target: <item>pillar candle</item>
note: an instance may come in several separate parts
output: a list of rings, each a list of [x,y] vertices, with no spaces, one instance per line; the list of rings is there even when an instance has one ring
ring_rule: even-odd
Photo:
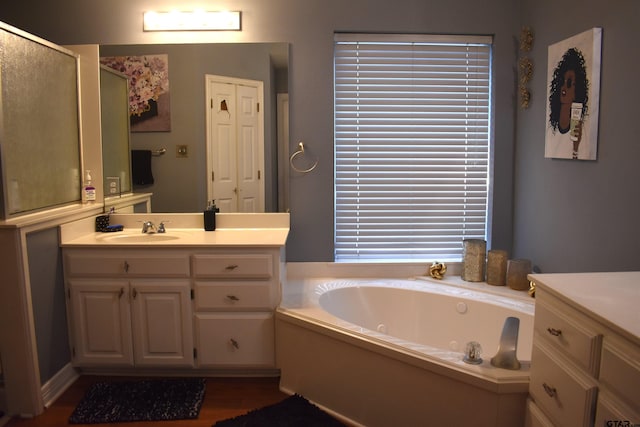
[[[511,288],[517,290],[529,290],[529,282],[527,276],[531,272],[532,268],[531,261],[527,259],[514,259],[508,261],[507,268],[507,285]]]
[[[484,281],[485,277],[486,257],[486,241],[481,239],[465,239],[463,242],[463,262],[461,278],[466,281],[475,282],[479,282]]]
[[[487,283],[491,285],[502,286],[506,285],[506,279],[508,255],[506,250],[489,250],[487,258]]]

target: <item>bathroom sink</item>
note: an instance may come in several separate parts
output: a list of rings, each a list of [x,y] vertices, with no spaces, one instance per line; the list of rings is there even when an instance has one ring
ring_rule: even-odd
[[[132,243],[144,243],[163,242],[180,239],[182,237],[178,234],[164,233],[137,233],[133,234],[116,232],[114,233],[107,233],[98,237],[97,239],[107,242]]]

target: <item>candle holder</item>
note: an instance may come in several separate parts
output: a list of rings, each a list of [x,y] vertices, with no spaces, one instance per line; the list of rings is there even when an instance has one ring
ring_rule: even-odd
[[[489,250],[487,258],[487,277],[486,282],[491,285],[500,286],[506,285],[507,264],[508,258],[508,253],[504,250]]]
[[[486,257],[486,241],[481,239],[465,239],[463,242],[463,263],[461,276],[462,280],[473,282],[481,282],[485,280]]]
[[[514,259],[508,261],[507,268],[507,285],[514,290],[529,290],[529,282],[527,276],[532,270],[532,265],[530,260],[526,259]]]

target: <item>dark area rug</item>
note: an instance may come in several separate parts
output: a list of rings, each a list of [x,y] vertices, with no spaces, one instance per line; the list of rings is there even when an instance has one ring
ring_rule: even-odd
[[[230,419],[217,422],[213,427],[345,427],[345,425],[301,396],[296,394],[289,397],[280,402],[260,409],[254,410],[246,414]]]
[[[206,380],[202,378],[174,378],[170,379],[150,379],[131,381],[118,381],[100,382],[92,385],[69,418],[69,424],[90,424],[124,422],[193,419],[198,417],[206,389]]]

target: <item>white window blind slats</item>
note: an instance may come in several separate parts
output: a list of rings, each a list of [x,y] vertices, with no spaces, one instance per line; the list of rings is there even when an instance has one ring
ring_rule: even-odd
[[[485,238],[487,217],[490,114],[490,78],[491,46],[485,38],[464,43],[461,37],[453,37],[448,44],[444,37],[435,37],[435,41],[409,42],[409,36],[387,36],[392,42],[376,40],[370,35],[337,35],[335,47],[334,92],[335,109],[335,261],[408,260],[460,260],[463,238]]]

